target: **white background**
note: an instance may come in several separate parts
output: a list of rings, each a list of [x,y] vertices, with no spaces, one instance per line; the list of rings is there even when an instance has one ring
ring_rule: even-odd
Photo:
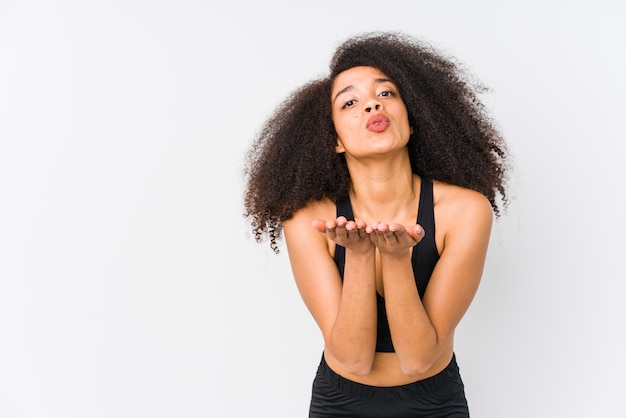
[[[619,1],[367,1],[355,2],[110,0],[104,1],[0,1],[0,418],[305,417],[312,379],[321,354],[321,336],[295,290],[285,250],[279,257],[252,239],[241,213],[243,153],[266,117],[293,88],[325,72],[334,47],[347,36],[369,30],[404,30],[457,57],[492,90],[484,99],[510,144],[515,164],[510,211],[495,224],[486,269],[478,295],[458,329],[456,350],[473,416],[480,418],[626,417],[625,393],[626,347],[624,179],[626,96],[626,3]]]

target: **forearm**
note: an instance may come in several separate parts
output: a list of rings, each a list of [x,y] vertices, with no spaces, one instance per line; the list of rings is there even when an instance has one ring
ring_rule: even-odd
[[[342,362],[346,368],[356,374],[367,374],[371,367],[375,352],[377,325],[376,291],[375,276],[375,251],[370,251],[365,254],[355,253],[347,249],[341,301],[331,336],[333,355]]]
[[[387,315],[395,351],[398,356],[402,369],[408,374],[419,374],[429,368],[436,359],[441,351],[443,346],[419,296],[409,255],[401,257],[381,256],[382,270],[384,279],[384,287]]]

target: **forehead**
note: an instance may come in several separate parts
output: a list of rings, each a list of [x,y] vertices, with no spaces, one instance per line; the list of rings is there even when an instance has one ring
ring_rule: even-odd
[[[341,90],[347,86],[354,85],[361,83],[370,83],[374,81],[389,79],[384,73],[375,67],[363,66],[359,66],[357,67],[353,67],[338,74],[334,79],[332,91],[334,93]]]

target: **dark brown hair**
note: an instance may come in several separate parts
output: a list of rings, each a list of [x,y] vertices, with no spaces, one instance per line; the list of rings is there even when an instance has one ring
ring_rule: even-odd
[[[335,153],[336,135],[331,114],[330,94],[334,78],[343,71],[356,66],[376,67],[395,83],[406,106],[413,131],[408,146],[412,169],[418,175],[479,191],[489,199],[496,215],[500,214],[501,206],[506,205],[507,150],[501,135],[477,96],[486,90],[453,60],[430,46],[408,35],[394,32],[372,32],[350,38],[338,46],[331,60],[329,75],[309,82],[294,91],[278,106],[259,132],[246,155],[244,172],[246,183],[244,198],[244,215],[250,222],[257,242],[269,237],[271,248],[278,253],[277,242],[282,233],[282,223],[310,201],[328,198],[334,201],[349,193],[351,182],[343,154]]]

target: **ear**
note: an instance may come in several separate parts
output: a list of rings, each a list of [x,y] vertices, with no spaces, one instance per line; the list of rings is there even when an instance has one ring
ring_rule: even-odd
[[[345,149],[340,138],[337,138],[335,150],[336,153],[339,154],[345,152]]]
[[[413,135],[414,133],[413,127],[411,125],[410,127],[410,135]]]

